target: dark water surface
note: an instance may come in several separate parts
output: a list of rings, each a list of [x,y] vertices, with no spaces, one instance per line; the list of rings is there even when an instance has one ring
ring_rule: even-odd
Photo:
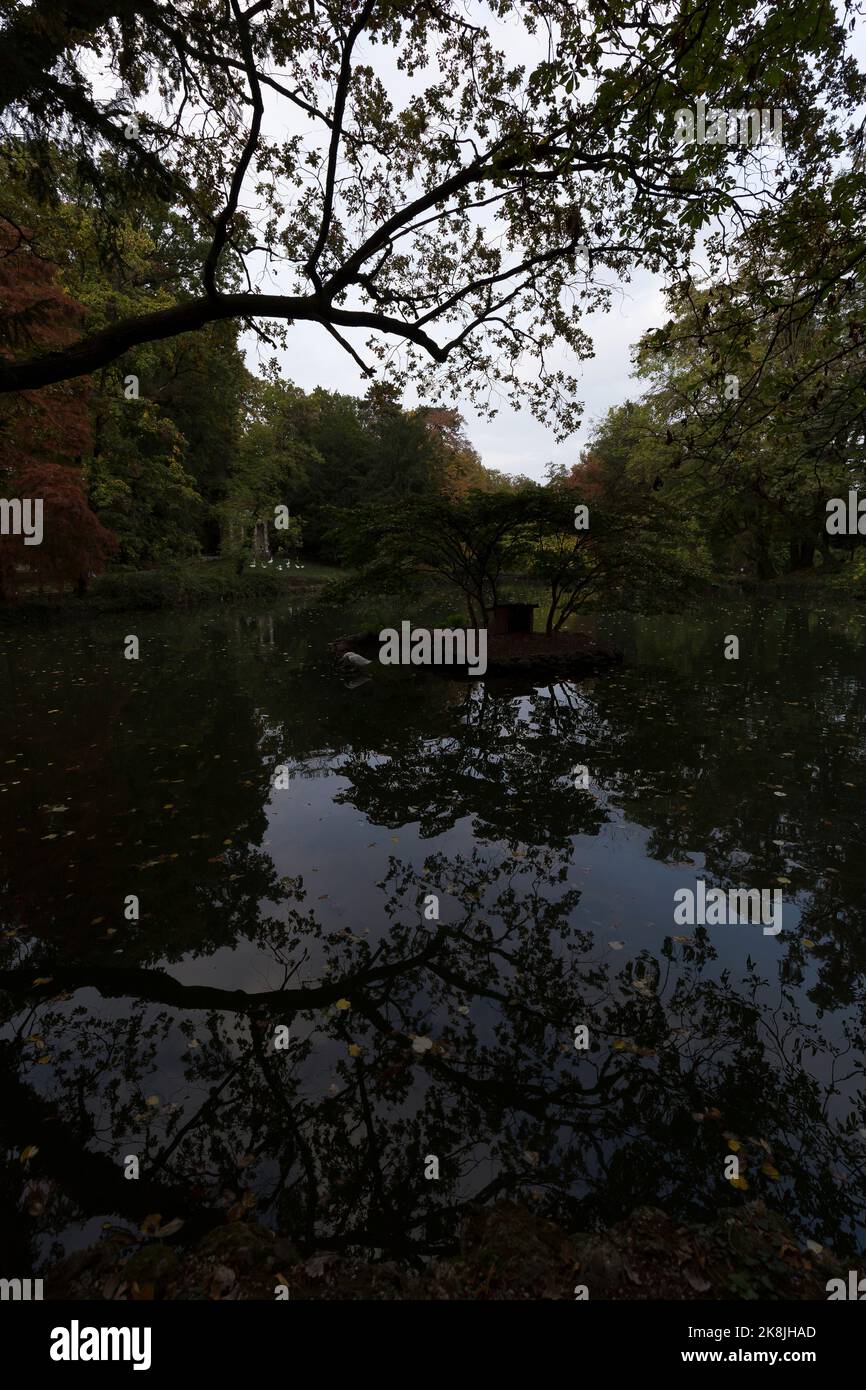
[[[866,963],[866,617],[856,611],[742,604],[679,617],[593,619],[594,630],[626,651],[623,668],[585,682],[465,681],[376,665],[351,689],[324,660],[327,639],[363,624],[330,608],[113,617],[68,628],[0,629],[0,698],[5,736],[0,764],[0,1089],[4,1267],[25,1272],[98,1237],[104,1223],[183,1220],[182,1240],[228,1218],[263,1221],[292,1236],[303,1248],[422,1254],[451,1247],[464,1203],[508,1195],[578,1231],[619,1221],[641,1204],[661,1205],[681,1219],[703,1219],[761,1196],[804,1235],[846,1251],[863,1243],[866,1142],[864,979]],[[783,890],[783,930],[773,938],[754,925],[675,926],[674,893],[701,878],[719,886]],[[725,1180],[725,1154],[739,1152],[745,1189]],[[740,661],[722,659],[726,634],[740,636]],[[128,633],[141,638],[140,661],[122,659]],[[125,1156],[139,1156],[140,1180],[123,1178]],[[423,916],[428,894],[439,896],[439,922]],[[574,1049],[575,1027],[589,1026],[589,1050]],[[274,1050],[275,1027],[288,1025],[289,1049]],[[139,921],[124,916],[129,894],[140,899]],[[574,787],[579,764],[589,767],[589,789]]]

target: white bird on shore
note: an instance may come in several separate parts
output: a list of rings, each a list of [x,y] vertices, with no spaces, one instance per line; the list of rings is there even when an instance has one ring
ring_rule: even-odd
[[[343,661],[356,667],[366,667],[372,663],[367,659],[355,652],[347,651],[342,656]]]

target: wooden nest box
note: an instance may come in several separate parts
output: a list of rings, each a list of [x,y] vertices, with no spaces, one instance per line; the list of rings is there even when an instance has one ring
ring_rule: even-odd
[[[488,617],[488,635],[497,636],[518,633],[532,633],[534,624],[534,611],[539,605],[534,603],[513,602],[496,604],[490,611]]]

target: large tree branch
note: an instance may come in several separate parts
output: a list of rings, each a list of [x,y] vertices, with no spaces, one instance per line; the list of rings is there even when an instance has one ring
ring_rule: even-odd
[[[226,204],[216,221],[214,235],[203,269],[203,280],[206,292],[211,299],[217,296],[216,273],[218,262],[228,238],[230,224],[236,212],[243,183],[258,142],[264,107],[261,91],[257,76],[248,24],[235,0],[230,1],[239,31],[239,40],[252,99],[252,119],[243,149],[234,171]]]
[[[318,322],[325,326],[363,327],[414,342],[438,361],[446,360],[444,351],[426,332],[409,322],[372,311],[335,309],[315,297],[276,296],[240,293],[193,300],[149,314],[137,316],[112,325],[63,349],[20,363],[7,362],[0,367],[0,393],[37,389],[61,381],[88,374],[110,363],[135,346],[198,330],[211,322],[235,318],[264,318]]]
[[[325,985],[292,989],[278,989],[251,994],[241,990],[228,990],[208,985],[185,985],[164,971],[132,967],[53,966],[49,984],[33,985],[33,970],[15,969],[0,971],[0,988],[16,996],[24,995],[50,999],[59,987],[66,989],[94,988],[105,998],[133,997],[178,1008],[248,1013],[266,1012],[282,1016],[299,1010],[324,1007],[335,1002],[349,991],[356,991],[397,978],[414,969],[424,966],[443,948],[446,936],[442,928],[422,951],[392,963],[369,967]]]
[[[367,0],[351,26],[345,41],[335,97],[332,132],[329,148],[322,214],[318,236],[305,268],[317,289],[321,288],[321,280],[317,271],[318,260],[326,244],[332,221],[337,166],[344,114],[352,73],[351,64],[353,48],[373,10],[375,0]]]

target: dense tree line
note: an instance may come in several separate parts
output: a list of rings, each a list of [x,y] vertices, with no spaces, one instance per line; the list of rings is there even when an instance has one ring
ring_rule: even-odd
[[[430,495],[458,496],[471,487],[505,486],[505,480],[483,467],[453,407],[404,409],[395,385],[373,384],[362,399],[319,388],[308,394],[269,371],[259,378],[247,369],[239,344],[239,325],[225,321],[179,337],[142,344],[88,377],[3,397],[0,406],[4,496],[31,495],[37,483],[46,489],[45,468],[64,469],[54,478],[78,499],[76,512],[52,527],[53,542],[28,549],[17,537],[3,537],[4,578],[9,591],[24,564],[40,582],[84,582],[107,561],[140,569],[203,553],[247,554],[256,520],[273,520],[275,506],[286,506],[296,522],[289,535],[315,555],[330,555],[326,534],[331,507]],[[63,345],[84,323],[100,329],[158,299],[189,297],[196,244],[192,225],[155,201],[111,210],[120,255],[106,266],[99,245],[99,208],[72,200],[67,162],[55,151],[53,198],[33,196],[25,154],[8,166],[3,193],[17,204],[23,223],[1,220],[4,305],[0,357],[10,361],[29,351]]]

